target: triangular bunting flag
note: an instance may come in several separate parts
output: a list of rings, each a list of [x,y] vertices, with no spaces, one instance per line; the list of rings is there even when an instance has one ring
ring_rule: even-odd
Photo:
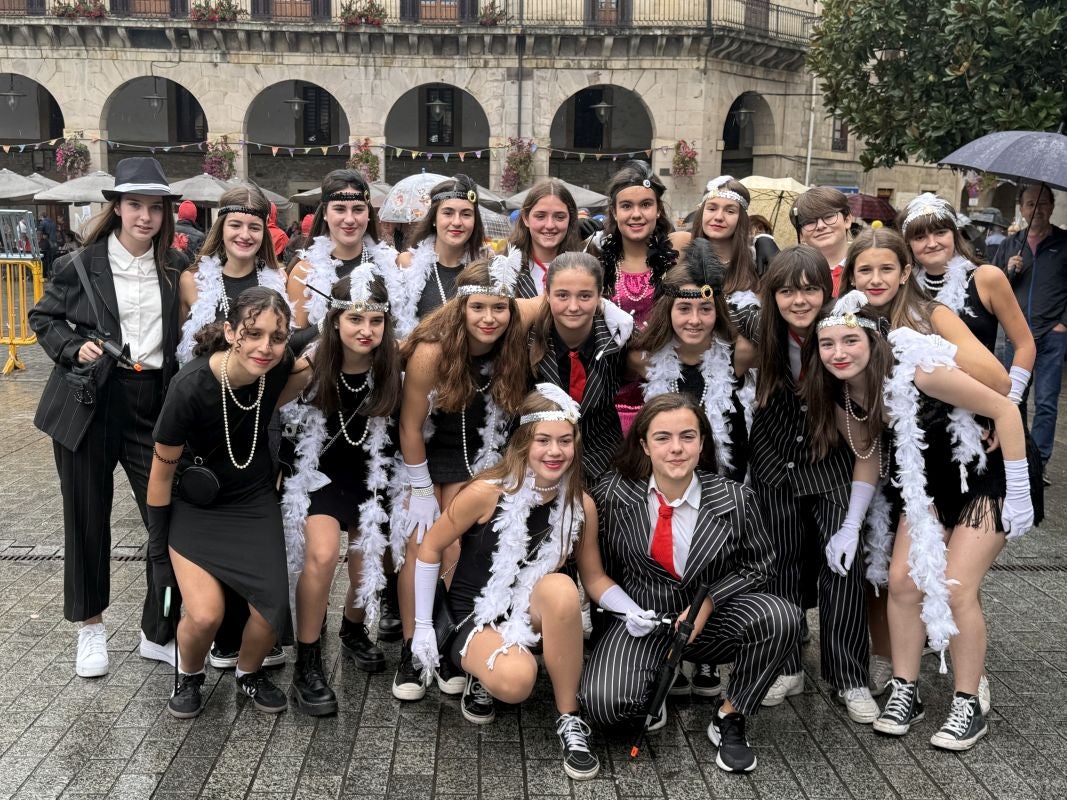
[[[476,158],[481,159],[482,155],[482,151],[480,150],[476,151],[475,152]]]
[[[303,147],[303,152],[305,155],[310,153],[311,149],[310,147],[305,147],[304,149]]]
[[[535,153],[538,149],[538,145],[535,143],[531,143],[530,148],[531,153]]]
[[[20,153],[24,152],[26,145],[19,145],[19,151]]]
[[[586,154],[584,153],[580,153],[578,154],[579,160],[580,162],[584,162],[584,161]]]
[[[7,144],[3,145],[3,149],[5,153],[8,153],[10,149],[10,145],[5,145]]]
[[[56,138],[49,141],[49,145],[54,146],[59,140],[59,138]]]
[[[602,154],[598,153],[595,156],[595,157],[597,161],[601,160],[602,156]]]
[[[165,153],[169,153],[171,149],[170,145],[166,147],[163,148],[163,149]]]
[[[465,158],[466,153],[461,151],[457,154],[459,158],[460,161],[463,162]]]
[[[324,147],[321,147],[321,152],[324,156],[328,154],[328,146]]]
[[[445,162],[447,163],[449,158],[449,155],[451,155],[447,153],[443,153],[442,155]]]
[[[288,154],[291,156],[289,157],[293,157],[294,153],[294,148],[287,148]]]
[[[279,148],[279,147],[275,146],[271,147],[272,156],[276,156],[278,152]]]
[[[646,149],[644,152],[647,157],[651,157],[651,153],[652,153],[651,149]]]

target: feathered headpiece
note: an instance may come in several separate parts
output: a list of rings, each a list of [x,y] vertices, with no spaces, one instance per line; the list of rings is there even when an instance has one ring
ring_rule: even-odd
[[[476,189],[476,185],[470,177],[464,174],[458,174],[452,177],[450,187],[432,195],[431,202],[437,202],[450,199],[463,199],[469,201],[472,205],[477,205],[479,197]]]
[[[702,203],[707,201],[708,197],[717,197],[737,202],[743,210],[748,211],[749,202],[740,193],[727,189],[722,188],[729,182],[735,179],[729,175],[723,175],[708,181],[706,185],[706,193],[702,199]]]
[[[522,264],[522,252],[518,249],[509,245],[506,255],[495,256],[491,261],[489,267],[489,272],[492,285],[462,285],[457,288],[456,296],[467,296],[475,294],[492,295],[510,298],[515,298],[515,287]]]
[[[537,392],[545,398],[559,407],[559,411],[540,411],[522,415],[519,420],[519,425],[548,421],[564,421],[574,425],[578,423],[580,416],[578,403],[559,387],[551,383],[540,383],[535,386]]]
[[[857,316],[857,312],[870,302],[864,293],[858,290],[852,290],[840,298],[836,303],[830,315],[820,321],[817,326],[818,331],[828,327],[843,325],[850,328],[862,327],[880,333],[879,326],[875,321],[862,317]]]
[[[379,303],[372,301],[371,286],[376,277],[372,262],[367,261],[360,264],[350,273],[350,294],[351,302],[347,307],[360,311],[388,313],[389,309],[389,303]],[[344,303],[335,299],[335,303]]]
[[[726,268],[708,240],[703,238],[692,240],[685,253],[684,262],[689,281],[697,285],[698,289],[682,289],[666,282],[662,284],[663,292],[675,298],[711,300],[717,291],[721,291],[725,281]]]
[[[906,239],[906,232],[909,225],[921,216],[932,216],[939,219],[956,224],[957,216],[951,205],[944,199],[932,193],[927,192],[919,195],[909,202],[906,207],[906,215],[901,227],[901,233]]]

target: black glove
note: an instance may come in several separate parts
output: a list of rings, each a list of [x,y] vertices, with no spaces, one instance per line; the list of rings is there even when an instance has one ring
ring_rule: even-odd
[[[171,598],[170,617],[177,617],[179,605],[177,583],[170,560],[168,547],[171,506],[157,506],[147,505],[148,537],[147,554],[152,576],[152,585],[162,616],[168,616],[163,613],[166,588],[171,587]]]

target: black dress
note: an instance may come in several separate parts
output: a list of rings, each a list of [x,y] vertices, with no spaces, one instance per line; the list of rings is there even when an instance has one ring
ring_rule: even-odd
[[[473,467],[477,454],[484,444],[477,433],[485,425],[487,410],[485,395],[476,391],[473,398],[463,410],[455,412],[436,410],[429,415],[434,432],[425,442],[426,455],[433,484],[440,485],[467,481],[473,477],[465,458],[469,459],[469,465]],[[479,388],[485,385],[489,378],[483,371],[492,361],[491,355],[471,359],[471,379]]]
[[[456,293],[456,286],[458,277],[465,265],[449,267],[436,263],[435,268],[440,279],[440,287],[432,272],[428,277],[417,304],[416,311],[417,318],[421,320],[453,298]],[[444,288],[444,297],[441,296],[440,288]]]
[[[288,355],[266,375],[264,392],[258,412],[258,437],[251,463],[244,469],[236,469],[227,451],[222,408],[222,390],[211,369],[208,356],[199,356],[187,364],[172,381],[154,432],[155,441],[168,446],[185,446],[179,473],[197,455],[216,474],[221,487],[215,501],[205,508],[185,502],[177,491],[173,494],[169,545],[178,553],[195,563],[258,610],[276,632],[280,644],[290,643],[292,634],[287,571],[282,522],[268,449],[267,428],[269,418],[291,372],[292,358]],[[233,456],[242,463],[252,451],[254,412],[240,410],[229,397],[225,398]],[[258,382],[232,390],[242,405],[252,405],[258,393]]]

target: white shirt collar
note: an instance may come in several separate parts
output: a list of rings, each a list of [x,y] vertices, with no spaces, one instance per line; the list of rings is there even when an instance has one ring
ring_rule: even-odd
[[[140,256],[134,256],[123,246],[118,237],[117,233],[111,232],[108,241],[108,253],[111,263],[120,270],[125,271],[136,268],[139,274],[147,275],[155,271],[154,251],[151,247],[146,253]]]
[[[673,501],[668,501],[668,506],[677,507],[684,503],[690,506],[694,509],[699,510],[701,494],[701,487],[699,479],[695,471],[689,485],[681,497]],[[648,492],[651,497],[654,492],[658,492],[658,488],[654,476],[649,477]]]

